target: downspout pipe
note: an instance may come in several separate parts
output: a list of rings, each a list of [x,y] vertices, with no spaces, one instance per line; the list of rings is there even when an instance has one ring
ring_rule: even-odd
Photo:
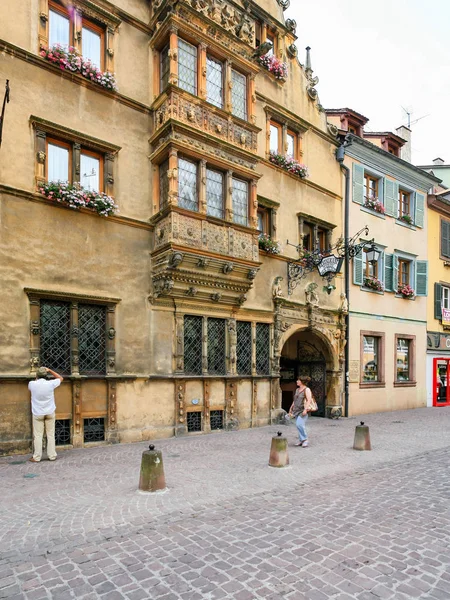
[[[350,301],[349,295],[350,289],[350,262],[347,245],[349,238],[349,222],[350,200],[350,169],[344,163],[346,145],[349,145],[344,138],[341,144],[336,151],[336,159],[339,163],[345,178],[344,216],[344,234],[345,246],[344,269],[345,293],[349,307]],[[344,385],[344,408],[345,416],[348,417],[349,397],[349,309],[345,317],[345,339],[344,362],[344,370],[345,374]]]

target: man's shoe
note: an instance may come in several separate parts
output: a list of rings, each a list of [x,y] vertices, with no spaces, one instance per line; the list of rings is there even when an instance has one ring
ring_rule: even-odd
[[[308,441],[306,440],[302,443],[302,447],[305,448],[309,446]]]
[[[296,446],[301,447],[303,444],[303,442],[301,441],[298,442],[293,445]]]
[[[33,462],[36,463],[40,462],[40,458],[39,460],[34,458],[35,457],[31,457],[29,460],[29,462]]]
[[[52,457],[54,458],[48,458],[49,461],[56,461],[57,457]]]

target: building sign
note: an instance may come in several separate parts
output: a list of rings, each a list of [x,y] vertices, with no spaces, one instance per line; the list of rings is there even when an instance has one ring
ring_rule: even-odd
[[[359,382],[360,378],[360,361],[358,360],[350,360],[349,363],[349,382]]]
[[[342,264],[343,258],[341,257],[337,257],[334,255],[330,255],[322,258],[320,262],[317,267],[319,273],[322,277],[328,274],[333,273],[335,274],[339,272]]]
[[[433,332],[427,331],[427,347],[428,351],[439,350],[445,350],[450,351],[450,335],[438,332]]]
[[[450,309],[442,308],[442,325],[450,326]]]

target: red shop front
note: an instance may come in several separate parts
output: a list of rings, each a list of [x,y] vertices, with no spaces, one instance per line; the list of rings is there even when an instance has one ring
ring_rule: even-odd
[[[450,378],[450,358],[441,358],[437,357],[433,359],[433,406],[437,407],[450,406],[450,388],[449,384]]]

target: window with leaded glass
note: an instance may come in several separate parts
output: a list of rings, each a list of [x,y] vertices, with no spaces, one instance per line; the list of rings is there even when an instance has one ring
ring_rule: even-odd
[[[207,214],[222,219],[224,218],[224,176],[221,172],[210,169],[206,169],[206,187],[207,209]]]
[[[240,375],[251,375],[252,371],[252,330],[250,322],[238,321],[237,324],[237,344],[236,348],[237,362],[237,373]]]
[[[179,158],[178,161],[178,205],[182,208],[194,211],[198,211],[197,173],[197,164],[185,159]]]
[[[226,353],[226,343],[225,341],[226,323],[224,319],[209,318],[207,323],[208,365],[208,373],[213,374],[224,375],[226,371],[225,357]]]
[[[71,349],[70,326],[70,307],[69,303],[56,301],[41,301],[40,306],[40,363],[45,366],[61,374],[71,374]]]
[[[186,315],[184,318],[184,372],[187,374],[198,375],[202,375],[202,328],[203,318],[198,316],[190,316]]]
[[[245,120],[247,119],[247,78],[242,74],[232,69],[231,75],[232,81],[232,111],[233,115]]]
[[[168,177],[168,170],[169,162],[167,158],[163,163],[160,164],[159,169],[159,175],[160,197],[160,209],[163,209],[167,205],[168,201],[169,184]]]
[[[81,374],[98,375],[106,373],[106,310],[104,306],[79,304],[78,313],[78,325],[79,369]]]
[[[258,323],[256,325],[256,373],[262,375],[266,375],[270,374],[270,324]]]
[[[223,108],[223,63],[220,62],[209,56],[207,56],[206,82],[207,92],[207,101],[220,108]]]
[[[233,221],[236,223],[247,226],[248,224],[248,197],[249,193],[248,188],[248,183],[238,179],[232,178],[232,192],[233,214]]]
[[[194,95],[197,95],[197,48],[181,39],[178,39],[178,86],[182,89]]]
[[[169,45],[167,44],[160,52],[160,92],[163,92],[167,86],[169,82],[170,68]]]

